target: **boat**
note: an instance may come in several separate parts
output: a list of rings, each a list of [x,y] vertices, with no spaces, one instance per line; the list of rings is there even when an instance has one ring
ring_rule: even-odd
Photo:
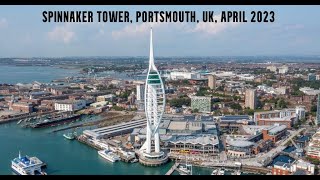
[[[135,163],[139,161],[137,158],[134,158],[134,159],[129,162],[131,163]]]
[[[179,169],[180,173],[180,175],[192,175],[192,165],[190,164],[186,164],[184,165],[180,165],[178,169]]]
[[[63,136],[67,139],[71,140],[75,139],[76,135],[76,133],[75,132],[71,133],[63,134]]]
[[[47,119],[42,122],[35,123],[30,125],[32,128],[37,128],[48,127],[52,126],[51,127],[63,124],[74,121],[80,118],[81,116],[81,114],[74,114],[76,115],[72,115],[67,117],[62,117],[55,119],[51,120]]]
[[[217,174],[218,175],[224,175],[225,174],[225,170],[224,169],[220,169]]]
[[[21,120],[20,120],[16,123],[19,124],[23,121]]]
[[[240,170],[238,172],[237,170],[235,174],[237,175],[241,175],[242,174]]]
[[[212,171],[211,175],[217,175],[218,171],[217,169],[216,169]]]
[[[105,159],[111,162],[115,162],[120,160],[120,157],[111,151],[107,150],[100,150],[102,151],[98,151],[98,154]]]
[[[11,167],[14,173],[18,175],[48,175],[41,169],[45,164],[36,157],[21,156],[20,151],[19,153],[19,157],[15,158],[11,161]]]

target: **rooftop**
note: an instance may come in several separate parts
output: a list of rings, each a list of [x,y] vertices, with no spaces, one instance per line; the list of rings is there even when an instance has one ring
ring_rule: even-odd
[[[247,115],[237,115],[233,116],[231,115],[227,115],[220,118],[221,121],[230,121],[245,120],[250,120],[250,117]]]
[[[194,135],[192,136],[173,136],[172,140],[171,138],[170,141],[170,142],[175,144],[180,143],[189,143],[193,144],[210,145],[217,145],[219,142],[218,137],[215,135]]]
[[[269,131],[269,133],[274,134],[275,134],[282,131],[286,129],[286,125],[278,125],[280,126],[277,125],[275,126],[273,126],[269,128],[267,128]]]
[[[254,144],[253,142],[242,140],[231,140],[227,142],[229,143],[228,144],[235,147],[246,147],[253,146]]]
[[[168,129],[173,130],[185,130],[187,122],[185,121],[172,121],[169,126]]]

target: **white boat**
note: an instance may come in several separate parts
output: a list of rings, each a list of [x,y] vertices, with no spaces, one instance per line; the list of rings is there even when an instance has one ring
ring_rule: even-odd
[[[211,175],[217,175],[218,171],[217,169],[216,169],[212,171]]]
[[[46,173],[41,170],[41,167],[45,164],[37,158],[35,157],[29,157],[27,156],[21,157],[20,151],[19,153],[19,157],[16,158],[11,161],[11,167],[15,174],[20,175],[46,175]]]
[[[192,175],[192,165],[190,164],[185,164],[187,165],[182,166],[184,165],[180,165],[178,169],[180,170],[180,175]]]
[[[226,172],[222,169],[219,170],[217,175],[224,175],[225,173]]]
[[[111,162],[115,162],[121,159],[120,158],[120,157],[111,151],[107,150],[100,150],[102,151],[98,151],[98,154],[105,159]]]

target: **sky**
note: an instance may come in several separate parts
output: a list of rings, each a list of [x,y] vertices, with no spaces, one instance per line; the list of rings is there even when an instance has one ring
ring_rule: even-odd
[[[231,6],[226,6],[0,6],[0,57],[54,57],[77,56],[148,56],[149,48],[149,27],[153,26],[154,56],[267,56],[290,55],[320,55],[320,49],[320,6]],[[271,23],[175,23],[97,23],[96,19],[94,23],[43,23],[42,11],[72,11],[70,10],[93,11],[129,11],[132,17],[136,11],[159,11],[164,10],[171,11],[197,11],[197,18],[201,17],[202,11],[215,11],[215,15],[219,17],[221,11],[246,11],[246,18],[250,19],[250,11],[275,11],[275,22]]]

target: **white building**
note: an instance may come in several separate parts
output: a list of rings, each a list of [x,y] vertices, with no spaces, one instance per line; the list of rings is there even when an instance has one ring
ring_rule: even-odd
[[[136,88],[137,101],[144,101],[144,95],[145,87],[145,83],[143,82],[141,83],[137,83]]]
[[[271,71],[272,72],[277,72],[277,67],[273,65],[269,66],[267,66],[266,69]]]
[[[284,66],[278,68],[280,74],[286,74],[288,71],[288,66],[284,65]]]
[[[298,89],[307,95],[316,95],[320,94],[320,90],[316,90],[316,89],[308,87],[302,87]]]
[[[200,74],[195,72],[186,72],[174,71],[170,73],[170,77],[172,80],[185,79],[195,79],[200,78]]]
[[[300,119],[300,120],[305,118],[305,107],[303,106],[296,106],[296,114],[298,119]]]
[[[86,105],[86,101],[84,100],[77,100],[75,101],[69,100],[65,101],[60,101],[55,103],[55,110],[62,111],[74,111],[84,108]]]
[[[240,77],[239,78],[239,80],[248,81],[253,81],[255,77],[253,75],[247,74],[240,74],[236,76]]]

